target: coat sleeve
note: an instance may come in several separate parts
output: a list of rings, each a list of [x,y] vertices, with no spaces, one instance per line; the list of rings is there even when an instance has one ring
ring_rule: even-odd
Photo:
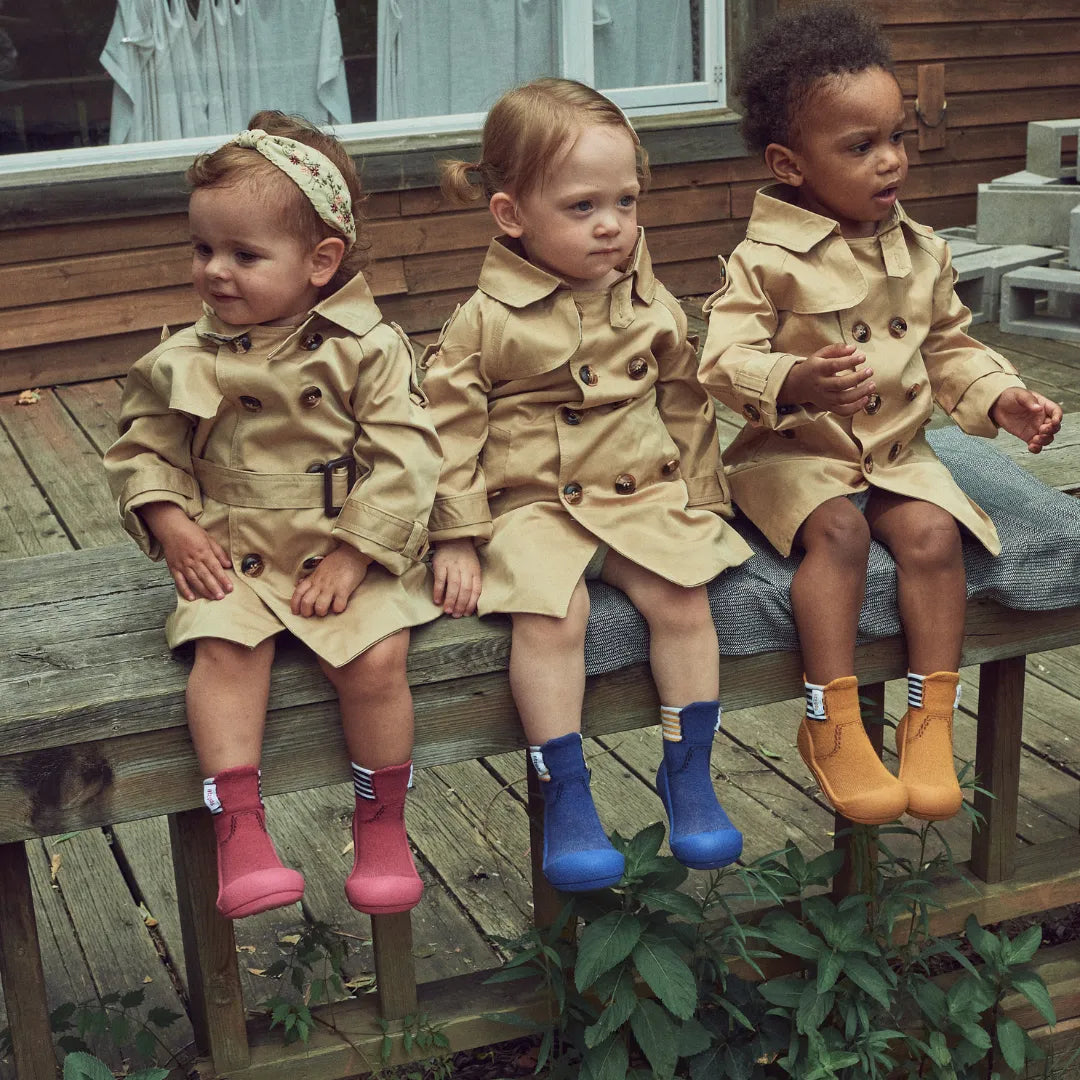
[[[1012,364],[1001,355],[967,334],[971,314],[957,296],[954,286],[956,277],[948,247],[944,244],[944,255],[934,290],[932,325],[922,345],[923,358],[935,399],[962,429],[969,434],[995,437],[998,428],[989,415],[991,407],[1005,389],[1024,385]]]
[[[720,257],[722,287],[706,300],[703,310],[709,326],[697,375],[709,392],[748,420],[752,426],[764,426],[776,430],[795,427],[820,418],[824,413],[794,405],[779,405],[777,399],[790,370],[804,357],[772,350],[772,341],[779,327],[778,313],[767,290],[767,268],[754,257],[759,246],[749,241],[739,245],[727,261]]]
[[[708,393],[698,380],[696,340],[688,337],[688,326],[685,314],[673,298],[664,296],[660,298],[675,320],[674,347],[666,354],[658,357],[659,372],[655,388],[658,411],[680,454],[680,471],[688,490],[688,506],[731,515],[730,499],[721,462],[714,406]]]
[[[424,373],[424,390],[430,400],[433,418],[443,446],[443,465],[430,522],[431,538],[434,542],[470,537],[477,543],[486,543],[491,537],[492,527],[486,482],[481,458],[488,436],[488,395],[492,387],[484,372],[481,354],[481,316],[479,298],[475,296],[448,319],[437,343],[426,350],[422,362]]]
[[[404,335],[394,326],[381,323],[358,343],[362,353],[352,405],[359,429],[353,453],[361,472],[333,525],[332,535],[371,557],[397,576],[421,559],[427,548],[427,522],[435,492],[441,459],[438,438],[416,379],[412,349]]]
[[[177,386],[189,364],[172,362],[174,357],[156,351],[140,359],[131,369],[126,380],[118,424],[119,438],[103,456],[108,482],[125,530],[151,559],[160,560],[163,550],[142,521],[137,509],[152,502],[176,503],[194,520],[202,511],[202,497],[192,467],[191,440],[197,417],[176,407],[179,398],[186,399],[182,403],[212,416],[216,407],[216,393],[200,395],[206,399],[200,407],[199,396]]]

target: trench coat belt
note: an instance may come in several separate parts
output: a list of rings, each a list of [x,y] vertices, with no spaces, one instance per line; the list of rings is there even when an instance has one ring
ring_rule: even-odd
[[[232,506],[267,509],[324,509],[324,475],[320,473],[258,473],[225,467],[199,458],[192,458],[194,473],[203,495],[217,502]],[[335,470],[332,474],[333,504],[341,507],[349,493],[348,477],[345,470]]]

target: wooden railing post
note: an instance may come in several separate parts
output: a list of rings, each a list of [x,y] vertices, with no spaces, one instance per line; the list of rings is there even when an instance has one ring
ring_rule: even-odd
[[[540,789],[540,781],[531,763],[530,755],[526,751],[525,762],[527,781],[527,801],[529,822],[533,907],[534,911],[534,924],[539,928],[550,926],[556,920],[564,904],[559,893],[547,880],[543,873],[543,836],[544,802]]]
[[[198,1048],[210,1056],[216,1073],[222,1074],[249,1065],[249,1057],[244,1006],[232,923],[216,911],[217,873],[212,815],[202,808],[169,814],[169,824],[177,891],[178,908],[185,953],[192,1023]]]
[[[371,916],[372,938],[377,989],[379,1000],[379,1012],[384,1019],[391,1020],[399,1019],[417,1011],[417,991],[414,960],[412,950],[412,932],[410,912]]]
[[[836,900],[855,893],[866,891],[868,882],[860,880],[860,867],[857,865],[852,822],[837,812],[834,816],[834,848],[845,851],[845,859],[840,871],[834,876],[832,894]],[[860,709],[869,738],[878,756],[882,755],[884,743],[885,683],[876,683],[859,687]],[[871,863],[877,861],[877,845],[871,841],[867,855]]]
[[[974,873],[988,883],[999,883],[1014,875],[1026,657],[1020,656],[982,663],[980,671],[975,771],[978,784],[991,794],[974,793],[974,806],[986,819],[981,826],[973,829],[971,863]]]
[[[3,987],[16,1074],[20,1080],[55,1080],[56,1067],[30,878],[24,843],[19,841],[0,845],[0,931],[0,981]]]

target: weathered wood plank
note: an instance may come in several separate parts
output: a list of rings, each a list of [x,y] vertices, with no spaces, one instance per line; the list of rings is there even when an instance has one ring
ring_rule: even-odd
[[[98,452],[103,454],[117,438],[123,388],[122,383],[112,378],[90,382],[84,382],[56,388],[55,394]]]
[[[9,264],[161,246],[188,242],[191,236],[186,212],[125,219],[80,222],[60,225],[32,227],[5,231],[3,243],[0,247],[0,264]]]
[[[27,472],[21,459],[4,431],[0,428],[0,558],[5,560],[19,557],[61,552],[71,549],[71,544],[62,527],[43,496],[40,489]]]
[[[1076,10],[1071,0],[984,0],[975,8],[965,0],[911,0],[900,6],[888,0],[869,0],[868,6],[883,25],[938,23],[975,23],[995,21],[1013,21],[1067,18],[1075,16]]]
[[[0,423],[19,452],[38,485],[49,494],[51,505],[75,543],[82,547],[115,543],[125,536],[116,518],[99,453],[77,426],[52,392],[45,392],[36,405],[25,407],[16,406],[12,396],[0,397]]]
[[[943,20],[932,25],[914,23],[892,25],[886,28],[894,59],[901,62],[928,59],[947,59],[970,57],[1014,57],[1023,55],[1080,52],[1080,21],[1074,18],[1031,22],[947,22]]]
[[[1038,56],[1010,56],[1006,64],[999,55],[975,59],[955,59],[948,62],[945,76],[949,94],[991,91],[1001,93],[1013,90],[1037,87],[1072,86],[1078,82],[1077,69],[1078,57],[1073,53],[1062,51],[1062,43],[1052,42],[1046,53]],[[915,96],[917,92],[916,64],[899,64],[897,71],[898,80],[905,96]]]

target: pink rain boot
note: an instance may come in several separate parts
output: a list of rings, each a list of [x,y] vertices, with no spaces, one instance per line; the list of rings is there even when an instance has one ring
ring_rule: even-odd
[[[345,885],[346,898],[355,909],[367,914],[388,914],[409,911],[418,904],[423,891],[423,884],[415,868],[408,842],[404,819],[404,802],[412,771],[412,761],[372,771],[353,765],[356,805],[353,821],[354,865]]]
[[[265,816],[259,788],[259,770],[253,766],[241,766],[224,770],[204,782],[204,800],[213,814],[216,839],[219,892],[215,907],[227,919],[237,919],[294,903],[301,899],[304,889],[304,880],[301,873],[282,866],[265,825]]]

